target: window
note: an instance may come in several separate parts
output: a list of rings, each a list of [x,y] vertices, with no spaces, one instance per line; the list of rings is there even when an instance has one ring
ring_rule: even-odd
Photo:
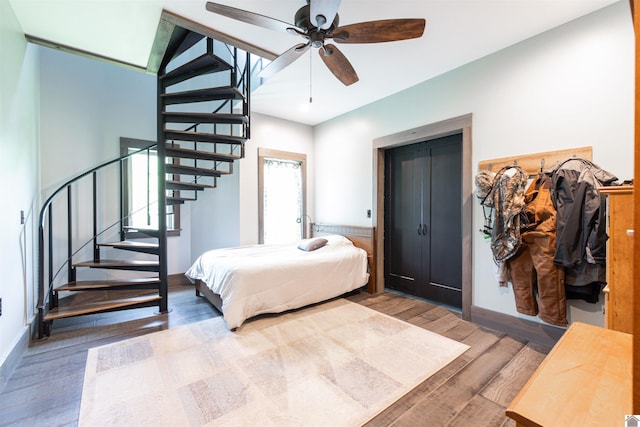
[[[284,152],[259,148],[259,242],[267,244],[293,242],[306,236],[305,188],[306,184],[306,155],[302,154]]]
[[[138,151],[156,144],[154,142],[121,137],[121,155],[126,155],[139,151],[123,163],[123,180],[125,225],[136,228],[153,229],[158,229],[157,177],[157,153],[155,149]],[[168,235],[179,235],[180,226],[179,205],[167,205],[167,225]],[[131,232],[126,234],[128,238],[149,237],[140,233]]]

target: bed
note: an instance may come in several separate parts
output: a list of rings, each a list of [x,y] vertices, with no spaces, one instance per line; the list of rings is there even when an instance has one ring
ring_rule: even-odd
[[[299,242],[283,245],[254,245],[210,250],[200,255],[185,275],[195,285],[196,295],[205,297],[221,312],[229,328],[233,330],[239,327],[249,318],[266,313],[278,313],[334,298],[369,284],[372,279],[370,272],[376,271],[370,265],[373,259],[374,233],[372,228],[332,225],[312,224],[312,237],[302,242],[313,245],[323,239],[327,242],[316,250],[304,250],[299,248]]]

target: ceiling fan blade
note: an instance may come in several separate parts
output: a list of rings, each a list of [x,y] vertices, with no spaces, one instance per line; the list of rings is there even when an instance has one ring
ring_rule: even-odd
[[[310,44],[298,44],[285,52],[276,58],[263,69],[259,72],[258,76],[262,78],[268,78],[287,67],[303,55],[310,48]]]
[[[224,5],[211,2],[206,2],[206,9],[211,12],[228,17],[233,19],[273,30],[286,32],[288,28],[296,28],[296,26],[273,18],[248,11]]]
[[[358,23],[339,27],[334,30],[332,36],[336,43],[373,43],[386,42],[418,38],[423,35],[426,23],[425,19],[390,19],[388,20],[381,20]]]
[[[332,24],[339,8],[341,0],[310,0],[310,22],[316,27],[322,29],[328,29]]]
[[[355,71],[350,63],[344,55],[335,45],[329,44],[320,49],[319,50],[320,57],[329,69],[344,85],[348,86],[358,81],[359,79]]]

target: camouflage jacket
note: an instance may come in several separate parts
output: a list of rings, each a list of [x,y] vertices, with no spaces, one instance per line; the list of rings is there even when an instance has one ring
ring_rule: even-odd
[[[528,178],[527,174],[520,166],[507,166],[498,171],[493,180],[491,188],[482,202],[483,205],[494,209],[495,215],[491,228],[491,249],[496,263],[501,263],[513,256],[519,247],[521,240],[520,236],[521,214],[525,205],[524,193]]]

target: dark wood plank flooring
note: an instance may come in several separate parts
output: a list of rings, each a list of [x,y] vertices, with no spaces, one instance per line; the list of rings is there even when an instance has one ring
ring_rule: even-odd
[[[470,350],[428,379],[368,423],[369,426],[515,426],[513,422],[505,417],[505,408],[539,365],[549,349],[477,326],[461,319],[458,314],[432,304],[393,293],[387,292],[377,295],[361,293],[349,296],[350,300],[469,345]],[[0,393],[0,426],[77,426],[87,352],[89,348],[221,315],[205,299],[195,297],[192,285],[172,284],[170,288],[170,313],[158,315],[150,308],[80,317],[54,321],[52,337],[30,347]]]

